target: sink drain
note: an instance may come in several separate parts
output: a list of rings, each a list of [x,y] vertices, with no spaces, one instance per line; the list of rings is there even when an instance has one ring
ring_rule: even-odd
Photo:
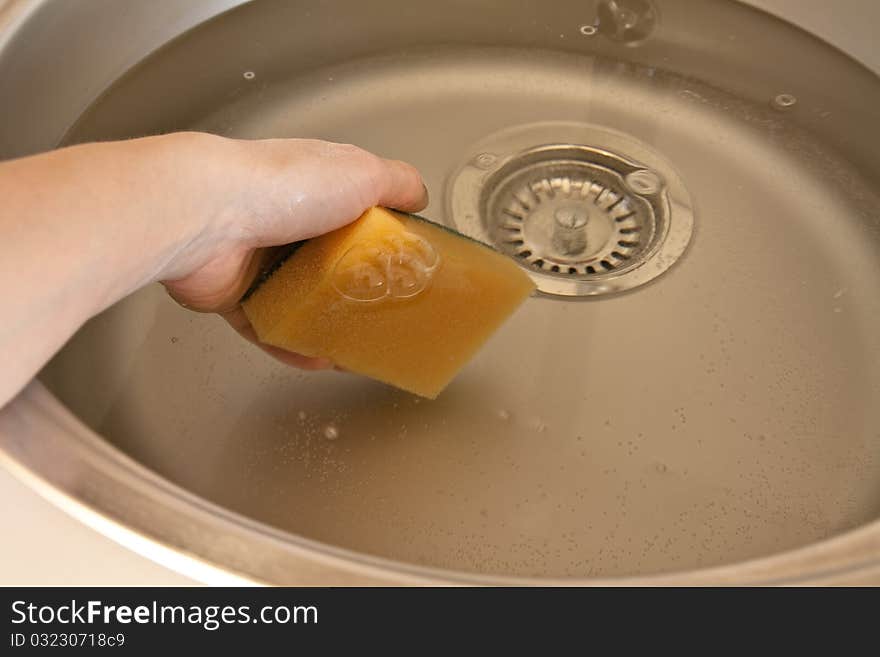
[[[536,270],[578,278],[627,269],[638,264],[658,231],[658,214],[649,201],[627,191],[612,172],[596,164],[599,154],[583,147],[550,146],[520,155],[509,162],[506,168],[514,170],[498,184],[493,184],[486,201],[485,217],[489,225],[492,242],[501,250],[520,259]]]
[[[590,126],[582,128],[594,142],[608,143],[610,133],[616,146],[626,148],[628,153],[574,143],[556,143],[534,146],[508,153],[485,150],[471,157],[451,183],[449,196],[451,215],[458,229],[493,246],[519,261],[532,275],[540,291],[550,295],[591,296],[623,291],[645,283],[667,270],[684,251],[690,239],[694,218],[685,192],[671,168],[652,153],[645,162],[645,146],[638,148],[638,160],[627,155],[634,149],[628,138]],[[525,144],[533,131],[552,132],[552,127],[544,123],[534,128],[502,133],[499,138],[508,147]]]

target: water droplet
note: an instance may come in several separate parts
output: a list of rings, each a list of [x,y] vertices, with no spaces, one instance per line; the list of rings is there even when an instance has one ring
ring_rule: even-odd
[[[628,44],[634,44],[644,40],[651,34],[657,22],[657,12],[650,0],[602,0],[598,5],[597,25],[601,26],[603,34],[613,40]]]
[[[793,106],[797,103],[797,99],[794,95],[786,93],[781,93],[774,97],[771,104],[775,108],[781,110],[787,109]]]
[[[699,94],[693,91],[688,89],[683,90],[679,91],[679,96],[686,98],[690,100],[705,101],[705,98]]]
[[[625,181],[632,191],[638,194],[648,195],[657,193],[661,188],[662,182],[657,174],[648,170],[637,170],[626,176]]]
[[[336,440],[339,436],[339,430],[334,424],[329,424],[324,427],[323,433],[326,439],[331,440]]]
[[[478,167],[482,168],[487,169],[493,166],[497,160],[497,155],[490,153],[481,153],[475,158],[475,162]]]
[[[596,34],[598,30],[596,26],[589,24],[584,25],[580,26],[579,30],[582,35],[587,36],[592,36]]]
[[[255,79],[256,75],[255,72],[251,71],[245,71],[243,74],[243,78],[246,80],[251,80]]]
[[[177,343],[179,339],[179,338],[172,336],[170,339],[171,343]]]

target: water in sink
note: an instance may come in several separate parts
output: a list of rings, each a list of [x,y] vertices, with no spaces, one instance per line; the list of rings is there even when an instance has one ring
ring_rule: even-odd
[[[607,127],[662,153],[686,186],[694,205],[695,229],[689,248],[675,265],[655,280],[630,292],[586,300],[535,297],[501,330],[439,399],[427,401],[349,374],[292,372],[243,342],[217,318],[188,313],[171,302],[158,287],[144,290],[88,323],[41,376],[77,414],[120,449],[180,485],[228,508],[296,534],[367,553],[450,569],[515,575],[612,576],[671,571],[727,563],[809,544],[880,516],[880,276],[877,132],[864,130],[880,98],[880,82],[842,55],[759,13],[727,3],[660,2],[663,19],[637,48],[582,30],[584,4],[562,2],[544,17],[521,11],[501,24],[495,2],[461,13],[402,12],[393,30],[354,7],[350,24],[317,3],[294,21],[293,10],[258,1],[194,31],[140,66],[92,107],[69,137],[73,140],[191,127],[247,138],[305,136],[351,142],[419,166],[433,195],[426,216],[450,222],[450,183],[476,144],[501,130],[545,122]],[[289,30],[323,34],[335,17],[341,49],[312,41],[291,44]],[[207,58],[231,38],[237,52]],[[156,101],[156,89],[175,90]]]

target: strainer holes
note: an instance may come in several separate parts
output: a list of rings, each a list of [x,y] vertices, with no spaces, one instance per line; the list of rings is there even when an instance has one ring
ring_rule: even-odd
[[[449,210],[455,228],[498,249],[500,253],[515,259],[528,273],[541,293],[556,296],[597,297],[637,287],[665,271],[680,254],[689,237],[693,219],[688,196],[681,188],[680,181],[659,154],[635,143],[634,153],[617,153],[603,148],[607,145],[627,145],[619,136],[598,128],[551,122],[506,129],[481,142],[478,150],[473,150],[449,185]],[[498,158],[489,168],[479,166],[479,153],[491,153]],[[555,133],[585,136],[582,140],[554,143]],[[633,157],[642,153],[649,159],[650,169]],[[681,213],[682,221],[672,224],[672,208]],[[641,267],[645,262],[655,262],[658,267]],[[676,234],[678,241],[666,240]]]

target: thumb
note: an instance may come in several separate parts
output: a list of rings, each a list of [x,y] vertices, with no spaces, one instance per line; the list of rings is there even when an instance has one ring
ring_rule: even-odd
[[[428,203],[428,191],[418,170],[411,164],[398,160],[380,159],[380,165],[385,170],[379,178],[379,183],[376,190],[376,202],[372,205],[378,205],[409,212],[417,212],[425,208]]]

